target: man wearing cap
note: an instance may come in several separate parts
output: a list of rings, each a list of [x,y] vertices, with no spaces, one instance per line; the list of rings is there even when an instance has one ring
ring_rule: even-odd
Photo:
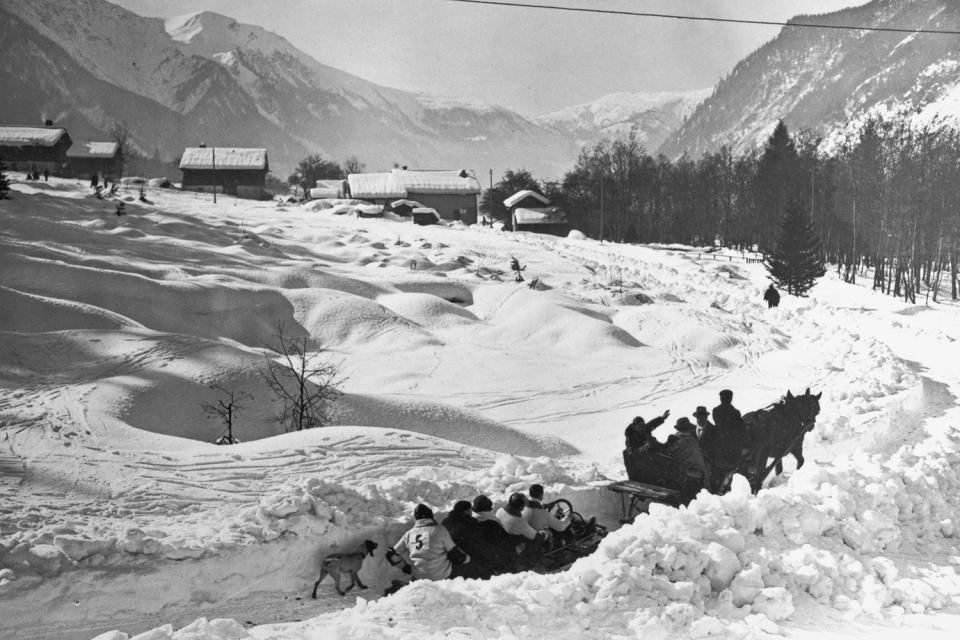
[[[666,451],[674,460],[679,471],[681,500],[685,504],[689,503],[702,488],[709,485],[710,472],[704,460],[696,434],[696,426],[686,417],[682,417],[677,420],[675,427],[676,432],[669,437],[666,446]]]
[[[514,493],[509,496],[507,505],[497,511],[496,516],[507,533],[514,536],[514,540],[523,545],[519,559],[520,564],[525,567],[531,566],[539,559],[543,545],[547,538],[547,532],[538,532],[525,521],[522,515],[523,510],[526,505],[526,500],[522,493]]]
[[[458,551],[466,563],[470,558],[457,548],[448,531],[435,521],[432,510],[424,504],[418,504],[414,511],[415,525],[407,531],[393,547],[393,551],[410,565],[413,579],[440,580],[450,577],[452,570],[451,551],[456,558]]]
[[[671,411],[667,410],[661,415],[647,422],[640,416],[635,417],[625,430],[625,448],[623,452],[623,458],[628,479],[642,482],[644,464],[649,453],[663,450],[663,445],[652,436],[652,431],[664,423]]]
[[[733,392],[727,388],[719,392],[720,404],[713,409],[712,416],[718,432],[718,438],[722,444],[722,465],[727,468],[735,468],[739,463],[743,448],[746,444],[747,435],[745,423],[739,410],[732,405]]]
[[[564,518],[558,519],[543,506],[542,502],[544,495],[543,485],[537,484],[532,484],[529,490],[529,498],[522,512],[522,517],[537,531],[547,531],[564,532],[569,526],[572,519],[572,513],[568,513]]]
[[[490,575],[518,571],[518,552],[516,543],[503,527],[499,519],[494,515],[492,502],[486,495],[479,495],[473,500],[472,507],[477,523],[477,538],[479,558],[472,558],[471,562],[479,562],[482,570]]]
[[[712,492],[716,492],[716,484],[722,480],[725,474],[726,460],[720,433],[716,426],[709,420],[710,414],[705,406],[698,406],[692,415],[696,421],[697,436],[699,440],[700,449],[707,466],[710,470],[711,480],[709,488]]]

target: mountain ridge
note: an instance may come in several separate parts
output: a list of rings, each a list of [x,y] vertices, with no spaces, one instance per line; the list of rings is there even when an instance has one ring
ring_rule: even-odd
[[[65,77],[64,68],[83,69],[87,84],[94,77],[106,102],[115,103],[132,93],[167,109],[147,108],[145,113],[156,113],[183,128],[179,135],[153,137],[135,113],[126,118],[138,150],[149,153],[156,148],[167,158],[175,158],[184,146],[200,143],[268,147],[273,168],[284,176],[306,153],[319,153],[337,161],[354,154],[373,171],[396,165],[466,168],[525,166],[547,175],[557,175],[571,166],[578,150],[570,140],[509,110],[491,105],[478,109],[467,104],[376,85],[316,61],[278,35],[213,12],[199,12],[175,22],[142,17],[103,0],[76,0],[70,3],[41,0],[22,5],[11,0],[0,0],[0,10],[26,26],[33,56],[44,58],[46,49],[57,51],[58,68],[34,64],[31,75],[16,75],[29,65],[0,63],[0,72],[20,88],[4,111],[23,113],[19,120],[41,120],[38,111],[65,112],[64,120],[92,135],[104,135],[111,116],[94,104],[76,104],[77,83],[46,83],[50,77]],[[21,58],[7,40],[0,47],[0,58]],[[187,120],[174,119],[168,111],[184,116]],[[43,90],[30,87],[47,84]]]
[[[956,118],[960,109],[947,103],[951,95],[960,99],[960,84],[955,78],[960,65],[960,55],[944,36],[923,36],[877,31],[795,28],[787,27],[776,37],[739,63],[728,76],[720,81],[714,91],[664,143],[659,150],[670,158],[685,153],[697,156],[728,144],[737,153],[748,153],[760,147],[778,120],[782,118],[793,132],[806,128],[815,136],[824,138],[828,147],[836,146],[857,124],[873,113],[908,113],[917,123],[931,122],[935,117]],[[960,29],[960,4],[936,0],[875,0],[867,4],[824,15],[795,17],[791,23],[857,25],[921,29]]]

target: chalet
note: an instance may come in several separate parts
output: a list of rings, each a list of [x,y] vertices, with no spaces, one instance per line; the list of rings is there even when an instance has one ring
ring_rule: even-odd
[[[350,197],[386,206],[396,200],[415,200],[421,207],[434,209],[442,220],[458,220],[466,224],[475,224],[477,220],[477,197],[481,190],[479,182],[473,173],[468,171],[422,171],[402,169],[394,169],[387,173],[370,173],[350,174],[348,178]]]
[[[503,201],[511,216],[511,228],[515,231],[526,231],[561,236],[566,236],[572,228],[568,223],[566,215],[560,208],[548,206],[551,202],[545,196],[530,190],[521,190]]]
[[[212,192],[215,187],[217,192],[235,195],[244,198],[258,199],[264,196],[266,174],[270,171],[266,149],[260,148],[201,147],[185,148],[179,167],[183,174],[182,189],[205,192]]]
[[[37,127],[25,126],[5,126],[0,126],[0,157],[10,170],[38,172],[48,171],[55,175],[63,175],[67,160],[67,151],[73,143],[65,128],[50,126]]]
[[[66,153],[67,161],[66,174],[72,177],[81,178],[97,175],[113,178],[119,178],[122,174],[122,160],[118,143],[114,142],[85,142],[73,144]]]

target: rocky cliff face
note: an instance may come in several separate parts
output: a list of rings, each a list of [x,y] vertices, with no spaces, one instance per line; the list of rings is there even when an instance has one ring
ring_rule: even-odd
[[[670,158],[685,152],[697,156],[727,143],[740,153],[761,145],[781,117],[793,132],[805,128],[834,142],[872,111],[903,111],[924,122],[939,117],[953,120],[960,111],[960,55],[956,36],[896,33],[873,31],[787,27],[773,40],[739,63],[730,75],[719,83],[712,96],[697,108],[691,116],[660,148]],[[866,5],[823,16],[794,18],[794,22],[922,29],[960,30],[960,4],[951,0],[876,0]]]

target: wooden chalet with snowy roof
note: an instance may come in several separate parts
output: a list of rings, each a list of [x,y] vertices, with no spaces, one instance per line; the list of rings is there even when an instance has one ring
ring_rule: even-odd
[[[387,207],[397,200],[415,201],[420,207],[433,209],[442,220],[457,220],[467,224],[475,224],[477,220],[477,197],[481,191],[480,183],[471,170],[429,171],[408,170],[404,168],[384,173],[367,173],[349,174],[348,181],[351,198],[364,200]]]
[[[208,147],[202,146],[186,148],[180,162],[180,169],[183,174],[182,189],[191,191],[212,192],[215,188],[218,193],[225,193],[244,198],[259,199],[264,195],[266,178],[269,168],[266,148],[254,148]]]
[[[503,200],[503,203],[510,213],[512,231],[528,231],[565,237],[571,230],[565,213],[558,207],[549,206],[550,200],[544,196],[531,190],[522,190]]]
[[[48,171],[55,175],[63,175],[67,160],[67,151],[72,146],[72,141],[66,129],[49,124],[45,126],[20,126],[0,125],[0,157],[11,171],[38,172]]]
[[[119,178],[122,174],[122,161],[118,142],[92,142],[74,143],[66,153],[67,159],[67,166],[66,175],[77,178],[84,178],[96,175],[112,178]]]

